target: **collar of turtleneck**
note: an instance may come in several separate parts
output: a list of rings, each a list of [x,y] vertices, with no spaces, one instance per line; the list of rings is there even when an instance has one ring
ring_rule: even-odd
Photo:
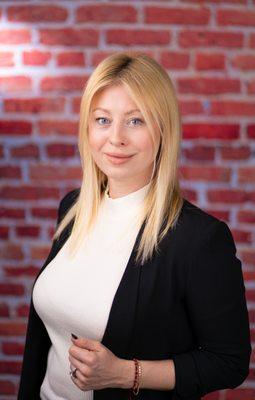
[[[148,191],[150,186],[150,182],[141,188],[126,195],[116,198],[111,198],[107,192],[107,189],[105,190],[104,195],[104,210],[109,214],[115,215],[121,213],[126,215],[132,212],[137,210],[142,203]]]

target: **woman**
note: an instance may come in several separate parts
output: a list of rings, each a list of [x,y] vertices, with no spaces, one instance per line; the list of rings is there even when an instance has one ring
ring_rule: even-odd
[[[227,224],[202,210],[181,196],[177,175],[181,133],[181,123],[177,100],[173,85],[168,75],[157,62],[145,54],[132,52],[119,52],[108,57],[99,64],[88,80],[82,98],[80,111],[79,144],[83,174],[81,187],[68,193],[60,202],[57,225],[51,250],[33,286],[18,400],[131,399],[182,399],[197,400],[212,391],[239,386],[248,375],[251,350],[249,325],[241,263],[236,256],[236,247]]]

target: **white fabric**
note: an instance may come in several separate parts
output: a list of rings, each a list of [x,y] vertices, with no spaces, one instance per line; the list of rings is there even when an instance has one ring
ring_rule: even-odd
[[[72,345],[71,332],[79,336],[101,341],[105,330],[114,296],[121,280],[135,242],[140,226],[137,217],[144,198],[149,188],[150,182],[138,190],[113,200],[105,191],[96,223],[93,229],[83,242],[82,247],[73,260],[69,259],[67,251],[70,240],[67,240],[54,259],[47,265],[38,278],[33,289],[33,300],[36,311],[45,325],[52,343],[48,354],[47,369],[41,388],[40,394],[41,400],[93,400],[93,390],[83,391],[76,386],[69,375],[70,367],[68,348]]]

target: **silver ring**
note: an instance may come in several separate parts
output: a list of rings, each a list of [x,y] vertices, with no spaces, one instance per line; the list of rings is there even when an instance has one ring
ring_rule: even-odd
[[[78,368],[76,368],[72,371],[71,369],[70,372],[69,372],[71,376],[72,374],[72,377],[77,378],[76,373],[76,372]]]

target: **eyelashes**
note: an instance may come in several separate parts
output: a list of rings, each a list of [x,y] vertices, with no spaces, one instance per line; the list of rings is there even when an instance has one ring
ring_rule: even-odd
[[[132,126],[139,126],[145,123],[144,122],[142,119],[138,118],[134,118],[132,119],[128,122],[135,121],[139,121],[139,124],[132,124]],[[101,126],[105,126],[107,124],[102,124],[98,122],[101,120],[106,120],[110,121],[107,118],[103,117],[99,117],[94,120]]]

